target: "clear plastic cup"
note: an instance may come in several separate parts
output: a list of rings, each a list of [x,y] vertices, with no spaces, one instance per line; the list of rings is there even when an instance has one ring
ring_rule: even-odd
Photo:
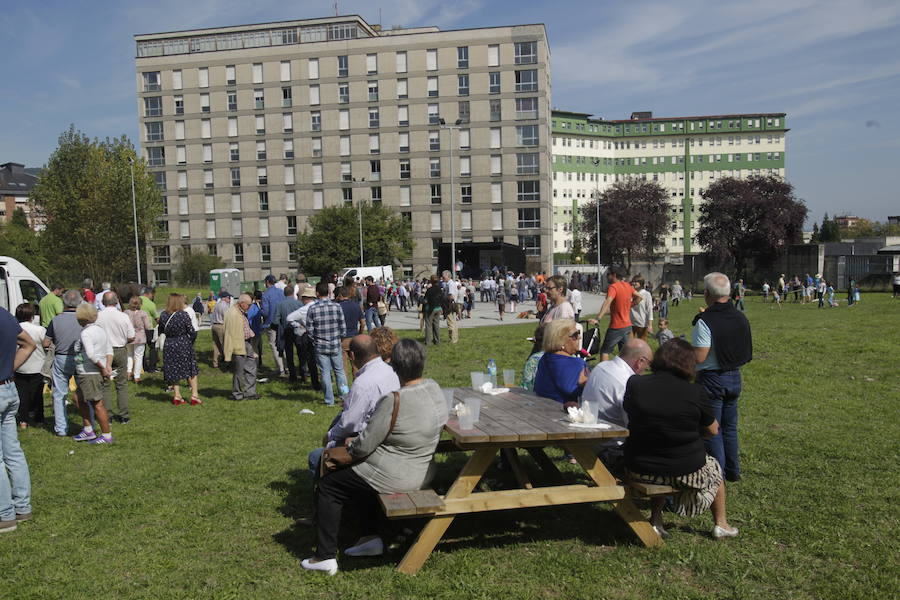
[[[448,411],[448,412],[452,411],[453,407],[454,399],[454,394],[455,388],[443,388],[442,391],[444,395]]]
[[[516,371],[513,369],[503,369],[503,382],[505,387],[513,387],[515,384],[515,379]]]
[[[484,382],[487,381],[487,377],[485,373],[481,372],[470,372],[471,381],[471,385],[473,389],[480,390]]]
[[[480,416],[481,398],[473,397],[469,397],[464,400],[465,405],[468,413],[470,413],[474,423],[478,423]]]
[[[474,429],[474,424],[475,420],[471,410],[465,406],[461,406],[457,413],[460,429],[465,430],[470,430]]]

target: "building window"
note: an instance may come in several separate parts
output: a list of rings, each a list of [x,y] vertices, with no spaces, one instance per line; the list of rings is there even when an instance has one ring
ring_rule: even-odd
[[[441,175],[440,158],[433,158],[429,160],[429,176],[432,178],[439,178]]]
[[[353,193],[351,187],[342,187],[343,202],[352,202],[353,198]]]
[[[176,162],[178,165],[182,165],[186,164],[186,147],[181,145],[176,147]]]
[[[377,74],[378,70],[377,65],[377,54],[367,54],[366,56],[367,74]]]
[[[213,214],[215,211],[215,205],[214,196],[211,194],[205,194],[204,197],[204,210],[205,214]]]
[[[379,86],[377,80],[372,80],[367,82],[368,96],[368,101],[374,102],[379,100]]]
[[[160,72],[145,72],[142,74],[143,84],[143,92],[155,92],[161,90],[160,79]],[[174,89],[180,89],[179,87]]]
[[[282,107],[292,107],[292,91],[291,87],[282,87]]]
[[[515,98],[516,106],[516,119],[534,119],[538,118],[538,98]]]
[[[427,49],[426,52],[426,70],[430,71],[434,71],[438,69],[438,60],[437,49]]]
[[[232,237],[242,237],[242,220],[239,218],[232,218]]]
[[[460,129],[458,135],[459,147],[461,150],[465,150],[470,149],[470,129]]]
[[[144,116],[149,117],[162,116],[162,98],[158,95],[153,97],[148,97],[144,98]]]
[[[239,243],[235,243],[233,246],[233,262],[238,263],[242,263],[244,260],[244,253],[243,244]]]
[[[187,171],[177,171],[177,189],[181,190],[183,189],[187,189],[188,186],[187,181]]]
[[[259,210],[262,211],[269,211],[269,199],[268,192],[262,191],[264,192],[258,192],[258,196]]]
[[[429,151],[440,151],[440,131],[428,131],[429,147]]]
[[[203,163],[212,163],[212,144],[202,144],[202,159]]]
[[[178,95],[173,97],[174,103],[174,114],[179,115],[184,114],[184,105],[183,96]]]
[[[226,65],[226,85],[236,85],[236,73],[234,65]]]
[[[267,167],[257,167],[258,179],[258,185],[267,185]]]
[[[370,181],[380,181],[381,177],[381,160],[370,160]]]
[[[440,122],[439,104],[428,104],[427,106],[428,124],[439,124]]]
[[[533,64],[537,62],[537,41],[531,41],[529,42],[519,42],[515,43],[515,64]]]
[[[178,215],[187,215],[189,210],[188,201],[188,196],[178,196]]]
[[[318,110],[310,113],[310,123],[311,131],[316,132],[321,131],[321,114]]]
[[[461,123],[470,123],[470,105],[469,101],[458,101],[458,117]]]
[[[256,141],[256,156],[257,160],[265,160],[267,156],[266,147],[266,141]]]
[[[517,161],[517,174],[521,175],[532,174],[539,174],[539,153],[519,153],[516,155]]]
[[[238,187],[241,185],[240,168],[231,168],[230,171],[231,187]]]
[[[379,134],[369,134],[369,150],[370,154],[380,154],[380,138]]]
[[[213,173],[213,169],[203,169],[203,183],[205,189],[212,189],[214,186]]]
[[[515,89],[516,92],[533,92],[538,90],[537,75],[537,69],[531,69],[529,70],[517,70],[515,73],[515,80],[516,84]]]
[[[517,225],[519,229],[526,228],[540,228],[540,208],[518,208],[518,221]]]
[[[438,257],[439,247],[441,242],[441,238],[432,238],[432,259],[436,259]]]
[[[259,237],[269,237],[269,222],[268,218],[260,218],[258,224],[259,222]]]
[[[257,84],[263,82],[263,68],[262,63],[252,63],[252,83]]]
[[[287,226],[286,235],[297,235],[297,217],[294,215],[287,215]]]
[[[539,256],[541,251],[540,239],[540,235],[518,235],[519,245],[524,251],[527,256]]]
[[[407,72],[407,51],[397,51],[395,57],[395,69],[396,73],[403,73]]]
[[[407,79],[398,79],[396,84],[397,88],[397,99],[404,99],[408,98],[408,83]]]
[[[283,140],[283,158],[288,159],[294,159],[294,151],[293,140]]]
[[[318,58],[310,58],[308,61],[308,79],[313,80],[319,79],[319,63]]]
[[[170,251],[169,246],[157,246],[153,248],[154,252],[154,257],[153,262],[159,264],[170,264]]]
[[[237,213],[241,212],[241,196],[237,193],[233,193],[231,196],[231,213]]]
[[[282,127],[283,133],[289,133],[293,131],[293,121],[291,113],[283,113],[282,118],[283,124],[282,122]]]
[[[400,206],[410,206],[411,202],[410,187],[408,186],[400,186]]]
[[[239,152],[239,147],[238,143],[229,143],[229,161],[240,161]]]
[[[468,156],[464,156],[459,158],[459,166],[460,176],[465,177],[470,176],[471,172],[471,158]]]
[[[431,204],[441,204],[442,198],[442,188],[441,184],[430,184],[430,192]]]
[[[540,181],[536,180],[530,180],[526,181],[517,181],[517,201],[540,201]]]
[[[147,147],[148,161],[148,166],[165,166],[165,148],[161,147]]]
[[[217,244],[211,243],[213,244],[207,244],[207,253],[211,256],[218,256]]]
[[[289,60],[285,60],[280,62],[280,81],[285,82],[289,82],[291,79],[291,64]]]
[[[438,97],[439,95],[438,77],[427,77],[427,97]]]
[[[214,219],[207,219],[205,222],[205,234],[207,239],[216,239],[216,230],[215,223],[216,223]]]
[[[164,141],[163,128],[163,122],[145,122],[146,136],[146,141]]]
[[[381,204],[382,200],[382,188],[379,186],[374,186],[370,188],[370,198],[373,203]]]
[[[350,156],[351,152],[351,136],[348,135],[344,136],[339,136],[339,156]]]
[[[410,179],[411,175],[411,168],[409,159],[401,159],[399,162],[399,179]]]
[[[458,95],[463,96],[469,96],[469,74],[462,74],[458,76]]]
[[[500,72],[489,72],[489,93],[493,94],[497,94],[501,92],[501,81]]]
[[[349,103],[350,99],[349,87],[349,83],[338,83],[338,103]]]
[[[340,167],[341,181],[346,182],[352,181],[352,177],[351,162],[340,162]]]
[[[294,186],[295,180],[294,165],[284,165],[283,172],[283,184],[287,186]]]
[[[490,99],[489,102],[490,115],[489,118],[490,121],[501,121],[501,99]]]
[[[466,231],[472,231],[472,210],[465,210],[460,212],[461,230]]]
[[[323,184],[323,164],[312,164],[312,183],[317,184]]]
[[[487,60],[488,66],[492,67],[499,66],[500,62],[499,53],[499,45],[495,44],[488,46],[488,55]]]
[[[491,155],[490,159],[491,169],[491,175],[493,176],[502,175],[502,155]]]
[[[211,138],[211,119],[201,119],[201,138],[207,139]]]
[[[227,123],[227,132],[229,137],[234,137],[238,135],[238,122],[236,117],[229,117]]]
[[[338,128],[341,130],[345,130],[350,129],[350,113],[348,109],[339,110],[339,119]]]
[[[460,186],[460,193],[461,203],[466,204],[472,204],[472,188],[471,184],[465,184]]]
[[[375,128],[379,127],[380,123],[380,116],[379,109],[376,105],[375,107],[370,107],[368,111],[368,122],[370,128]]]
[[[535,125],[516,126],[517,140],[517,145],[522,146],[537,146],[539,143],[539,126]]]
[[[311,138],[311,153],[312,157],[320,157],[323,155],[322,148],[322,138]]]
[[[166,181],[166,176],[165,171],[158,171],[153,173],[153,175],[157,188],[161,190],[165,190],[167,186]]]
[[[337,77],[347,77],[349,73],[349,60],[347,55],[337,56]]]
[[[398,151],[404,153],[409,151],[409,133],[405,132],[400,132],[398,138]]]
[[[399,105],[398,108],[398,126],[409,126],[409,116],[408,105]]]
[[[457,47],[458,68],[462,69],[469,67],[469,50],[467,46]]]
[[[502,230],[503,228],[502,209],[491,209],[491,229],[496,231],[497,230]]]
[[[442,221],[440,212],[430,212],[430,223],[432,232],[438,232],[442,231]]]

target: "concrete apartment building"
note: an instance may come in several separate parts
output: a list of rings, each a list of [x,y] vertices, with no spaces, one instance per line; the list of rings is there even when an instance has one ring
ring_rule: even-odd
[[[553,194],[553,252],[558,255],[570,253],[575,227],[595,228],[595,221],[583,222],[578,216],[578,209],[617,181],[634,178],[658,182],[670,196],[673,225],[662,252],[677,255],[700,251],[692,239],[697,232],[697,208],[702,199],[700,195],[711,183],[722,177],[742,178],[755,174],[785,175],[785,139],[787,131],[785,113],[743,114],[683,117],[654,118],[650,112],[634,112],[630,119],[610,120],[595,118],[588,114],[554,110],[552,114]]]
[[[243,272],[245,281],[258,279],[268,273],[298,270],[292,244],[310,216],[323,207],[363,201],[380,202],[411,220],[414,253],[403,265],[406,274],[420,276],[435,269],[438,244],[450,241],[451,194],[455,201],[456,242],[509,242],[523,247],[533,263],[549,271],[552,262],[549,49],[542,24],[445,31],[432,27],[383,30],[356,15],[166,33],[137,35],[136,79],[142,150],[164,194],[164,235],[149,242],[149,271],[156,282],[170,282],[181,249],[210,251]]]
[[[30,226],[35,229],[41,230],[44,225],[43,220],[38,217],[34,209],[34,205],[30,198],[31,192],[37,182],[36,172],[40,169],[29,169],[18,163],[9,162],[0,165],[0,221],[7,222],[12,219],[14,212],[18,209],[22,209]]]

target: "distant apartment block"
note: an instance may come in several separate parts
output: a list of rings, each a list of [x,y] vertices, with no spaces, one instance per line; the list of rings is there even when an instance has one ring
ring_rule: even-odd
[[[43,221],[37,217],[33,203],[30,198],[31,191],[37,182],[36,169],[28,169],[22,164],[10,162],[0,165],[0,208],[0,220],[6,222],[10,221],[16,209],[21,209],[24,213],[31,228],[39,229],[43,228]]]
[[[636,179],[658,182],[666,191],[671,203],[672,227],[661,250],[673,255],[699,251],[693,239],[697,232],[698,207],[702,201],[701,194],[711,183],[723,177],[743,178],[755,174],[785,175],[785,138],[788,130],[784,113],[744,114],[705,116],[654,118],[650,112],[634,112],[630,119],[610,120],[595,118],[588,114],[554,110],[552,114],[553,212],[553,253],[566,254],[571,251],[574,231],[579,227],[595,229],[593,221],[584,222],[579,217],[579,208],[617,181]]]
[[[549,48],[542,24],[445,31],[432,27],[382,30],[357,16],[334,17],[136,36],[136,81],[143,152],[164,195],[163,234],[149,242],[149,269],[156,282],[169,282],[182,249],[206,251],[243,270],[245,280],[298,269],[293,243],[309,217],[324,207],[365,201],[384,204],[410,221],[414,243],[413,257],[402,265],[406,274],[420,276],[435,269],[439,244],[450,241],[451,218],[455,220],[456,242],[506,242],[522,246],[534,265],[550,270],[552,259]]]

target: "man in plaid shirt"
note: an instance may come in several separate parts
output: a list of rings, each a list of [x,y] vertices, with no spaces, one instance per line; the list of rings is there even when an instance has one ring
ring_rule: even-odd
[[[306,322],[307,332],[314,346],[317,363],[321,371],[321,380],[323,385],[325,397],[325,405],[334,405],[334,396],[331,376],[333,370],[340,395],[346,395],[349,390],[343,366],[341,340],[345,333],[346,328],[343,312],[338,304],[328,299],[329,290],[327,282],[319,282],[316,286],[316,293],[317,299],[308,310]]]

